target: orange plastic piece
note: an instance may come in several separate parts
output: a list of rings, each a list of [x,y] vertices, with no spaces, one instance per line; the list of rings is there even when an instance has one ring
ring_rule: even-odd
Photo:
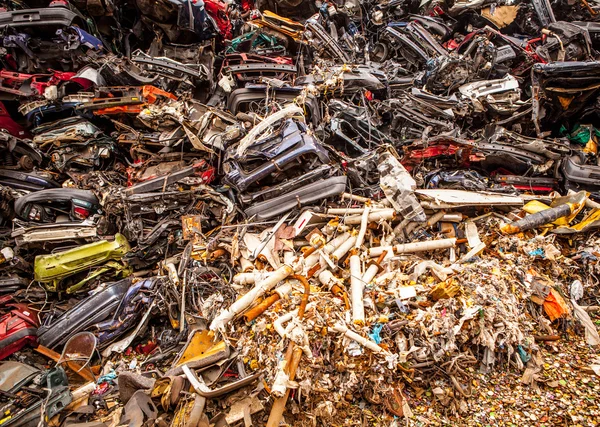
[[[550,291],[543,304],[544,309],[551,321],[553,321],[564,316],[569,313],[569,309],[565,301],[559,293],[555,289],[551,288]]]

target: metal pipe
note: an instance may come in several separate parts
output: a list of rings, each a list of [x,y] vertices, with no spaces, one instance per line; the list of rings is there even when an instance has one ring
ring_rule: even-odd
[[[408,253],[421,252],[439,249],[444,249],[454,247],[456,244],[456,238],[449,238],[443,239],[429,241],[408,243],[391,246],[384,246],[369,248],[366,252],[368,257],[379,257],[384,251],[388,251],[388,253],[399,254]]]
[[[361,264],[360,255],[354,254],[350,256],[349,264],[350,268],[350,279],[351,287],[350,294],[351,292],[352,319],[354,324],[364,325],[365,321],[364,304],[363,299],[364,285],[362,279]]]
[[[244,273],[251,272],[254,268],[254,267],[253,263],[246,258],[242,257],[240,259],[240,264],[241,268]]]
[[[341,232],[346,232],[350,231],[353,227],[346,225],[342,225],[338,224],[336,225],[327,224],[322,228],[322,232],[326,235],[330,235]]]
[[[283,396],[275,399],[267,423],[266,427],[278,427],[284,412],[290,392],[288,388]],[[302,354],[302,349],[299,347],[295,347],[291,358],[290,359],[288,364],[289,368],[288,376],[290,381],[294,381],[296,373]]]
[[[352,235],[352,236],[338,247],[331,255],[332,260],[337,261],[345,256],[355,244],[357,237],[356,235]]]
[[[387,255],[388,251],[383,251],[382,253],[376,261],[371,263],[365,272],[362,278],[364,285],[368,285],[375,277],[380,269],[380,265],[384,260]]]
[[[265,279],[257,284],[247,293],[234,302],[229,308],[222,310],[216,318],[212,322],[210,326],[210,330],[222,329],[237,315],[241,313],[245,310],[258,298],[263,295],[281,281],[288,277],[293,273],[293,269],[290,265],[284,264]]]
[[[184,330],[186,325],[185,315],[186,305],[186,295],[187,279],[187,275],[184,274],[183,281],[182,281],[181,304],[180,309],[179,330],[182,334]]]
[[[349,232],[345,232],[335,237],[322,248],[322,252],[329,254],[333,252],[351,237],[353,235]]]
[[[267,278],[275,272],[269,272],[265,271],[255,270],[255,271],[240,273],[236,274],[233,279],[233,283],[241,285],[255,284],[257,279],[261,277],[261,274],[265,278]]]
[[[367,228],[368,224],[368,219],[371,208],[367,205],[364,210],[361,220],[361,224],[354,248],[359,249],[363,243]]]
[[[329,254],[333,252],[341,245],[347,241],[352,235],[348,232],[344,232],[334,238],[321,249],[321,252],[325,254]],[[319,263],[321,256],[320,252],[314,252],[305,257],[305,266],[309,269]]]
[[[541,211],[527,216],[519,220],[509,224],[505,224],[500,227],[501,232],[507,234],[513,234],[539,227],[553,222],[560,218],[565,217],[571,214],[581,207],[579,203],[566,203],[555,207],[547,209]]]
[[[276,332],[283,338],[285,338],[285,328],[283,325],[289,321],[293,318],[298,316],[299,308],[289,312],[279,317],[273,322],[273,326]],[[307,311],[315,307],[315,302],[309,303],[306,307]]]
[[[344,324],[338,323],[332,327],[332,330],[343,334],[347,337],[357,342],[363,346],[377,353],[385,352],[385,350],[374,342],[352,331]]]
[[[396,212],[392,207],[387,209],[382,209],[375,212],[371,212],[368,218],[368,222],[378,222],[382,220],[393,220],[396,216]],[[344,218],[344,224],[351,225],[360,224],[362,220],[362,215],[355,215]]]
[[[334,286],[341,286],[342,284],[342,280],[334,276],[332,272],[329,270],[324,270],[318,275],[319,282],[329,290]]]
[[[427,227],[432,227],[439,222],[446,216],[446,211],[442,209],[442,210],[435,213],[428,218],[426,223],[425,223]]]
[[[270,296],[266,298],[260,303],[248,311],[244,314],[244,318],[247,323],[249,323],[258,317],[272,305],[281,298],[279,294],[275,293]]]
[[[330,270],[324,270],[319,274],[318,278],[320,282],[323,286],[326,286],[331,293],[336,296],[341,297],[344,301],[346,309],[350,309],[351,305],[347,294],[342,284],[341,279],[337,278],[333,274]]]
[[[290,381],[293,381],[303,352],[302,348],[297,346],[293,341],[290,341],[286,355],[286,363],[287,373]],[[286,406],[290,391],[288,388],[283,396],[275,399],[269,417],[267,424],[267,427],[276,427],[278,426]],[[302,300],[298,312],[298,319],[303,319],[307,306],[310,293],[310,285],[307,279],[300,275],[291,275],[290,277],[299,281],[303,284],[304,290]]]
[[[283,326],[283,324],[289,321],[298,314],[298,309],[295,310],[290,312],[277,318],[273,323],[273,326],[276,332],[283,338],[285,337],[285,329]]]
[[[361,208],[331,208],[327,210],[327,215],[337,215],[335,216],[344,215],[352,215],[361,214],[365,211],[366,207]],[[371,208],[371,213],[375,213],[389,210],[389,208]]]
[[[213,261],[226,254],[226,250],[220,248],[214,251],[209,254],[209,260]]]
[[[342,201],[345,200],[352,200],[364,203],[371,202],[371,199],[364,197],[344,192],[342,195]]]
[[[304,276],[294,274],[289,277],[292,279],[298,280],[303,284],[304,290],[299,310],[298,314],[298,318],[301,319],[303,318],[306,310],[306,306],[307,306],[310,293],[310,285],[308,281]]]
[[[443,216],[439,221],[444,222],[461,222],[463,219],[463,215],[459,213],[448,213],[444,215]]]
[[[293,252],[289,251],[285,251],[283,255],[284,255],[284,263],[287,264],[292,264],[295,258],[295,256]]]

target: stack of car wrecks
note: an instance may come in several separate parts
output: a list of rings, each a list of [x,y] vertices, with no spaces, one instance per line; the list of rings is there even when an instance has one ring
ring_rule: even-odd
[[[17,0],[2,2],[0,14],[0,364],[0,424],[4,426],[267,426],[398,425],[415,421],[411,405],[425,393],[451,417],[467,413],[474,398],[472,375],[500,370],[516,371],[530,387],[542,384],[540,346],[570,336],[581,337],[592,349],[600,343],[594,312],[600,297],[597,278],[600,243],[593,232],[600,226],[600,127],[600,3],[595,1],[537,0],[526,1],[272,0]]]

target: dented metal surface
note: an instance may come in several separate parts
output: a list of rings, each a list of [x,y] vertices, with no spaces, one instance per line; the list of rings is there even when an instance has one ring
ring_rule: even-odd
[[[597,246],[593,232],[600,226],[600,126],[600,9],[595,2],[557,0],[424,2],[364,0],[155,0],[9,1],[0,12],[0,357],[36,367],[7,366],[35,384],[0,392],[1,425],[47,424],[213,426],[369,424],[387,426],[424,422],[457,424],[484,411],[469,410],[476,397],[475,364],[483,375],[508,369],[522,373],[524,384],[542,383],[539,336],[579,337],[591,348],[600,342],[594,322],[577,301],[592,306],[597,296]],[[58,353],[79,332],[91,332],[99,353],[74,366]],[[95,380],[89,385],[68,384],[63,368]],[[85,409],[68,408],[71,400],[89,399]],[[62,366],[41,369],[40,356]],[[564,424],[549,412],[544,423]],[[565,285],[583,280],[585,290]],[[554,286],[540,284],[550,276]]]

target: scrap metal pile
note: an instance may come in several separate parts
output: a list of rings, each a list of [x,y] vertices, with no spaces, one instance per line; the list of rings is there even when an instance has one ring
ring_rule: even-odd
[[[546,342],[581,337],[590,347],[600,344],[592,310],[598,303],[600,200],[599,123],[600,101],[600,5],[597,1],[533,0],[529,1],[275,0],[15,0],[2,2],[0,13],[0,361],[0,424],[4,426],[268,426],[397,425],[415,420],[411,407],[426,395],[450,416],[465,415],[476,396],[472,376],[477,372],[516,371],[531,388],[544,384],[539,347]]]

